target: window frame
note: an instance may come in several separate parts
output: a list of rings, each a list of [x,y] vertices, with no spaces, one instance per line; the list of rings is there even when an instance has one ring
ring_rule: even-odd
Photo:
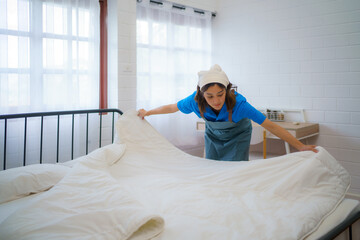
[[[11,111],[19,112],[21,108],[33,105],[32,99],[36,99],[33,96],[39,92],[43,92],[44,82],[44,76],[50,74],[67,74],[69,78],[74,73],[87,73],[89,70],[74,69],[71,67],[71,70],[64,68],[59,69],[51,67],[44,66],[44,40],[48,39],[53,40],[59,40],[66,41],[67,49],[67,65],[72,66],[73,62],[72,50],[74,40],[88,42],[89,37],[74,36],[72,29],[72,6],[66,7],[67,15],[67,32],[63,34],[47,33],[43,27],[43,5],[46,1],[28,1],[28,9],[29,13],[27,30],[16,30],[9,28],[0,28],[0,35],[7,37],[11,36],[16,37],[24,37],[28,39],[28,58],[26,67],[8,67],[0,67],[0,74],[17,74],[18,88],[21,84],[21,80],[20,76],[24,74],[28,76],[30,83],[29,89],[27,91],[30,100],[26,104],[17,102],[16,104],[6,106]],[[98,80],[99,86],[99,108],[104,109],[108,108],[107,70],[107,0],[98,0],[100,8],[100,15],[99,24],[100,28],[99,63],[99,71],[100,75]],[[37,105],[43,105],[43,100],[35,103]],[[34,64],[34,62],[42,62],[39,64]]]

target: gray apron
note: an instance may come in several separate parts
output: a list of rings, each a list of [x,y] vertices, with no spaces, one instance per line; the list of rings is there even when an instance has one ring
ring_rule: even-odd
[[[215,122],[209,121],[203,118],[206,122],[205,135],[205,150],[206,158],[210,159],[228,161],[245,161],[249,160],[249,152],[252,130],[252,126],[251,121],[247,118],[245,118],[236,123],[232,122],[232,112],[229,112],[229,122]]]

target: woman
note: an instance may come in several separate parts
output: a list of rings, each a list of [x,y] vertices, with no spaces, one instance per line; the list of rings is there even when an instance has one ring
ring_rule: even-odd
[[[142,118],[149,115],[172,113],[179,111],[188,114],[193,112],[199,117],[203,118],[206,122],[205,137],[205,148],[206,158],[210,159],[235,161],[248,160],[252,128],[250,119],[257,123],[272,133],[288,143],[300,151],[310,150],[316,152],[315,145],[305,145],[299,141],[283,128],[267,119],[263,114],[250,105],[242,95],[231,89],[231,84],[219,65],[215,65],[208,71],[202,71],[198,73],[199,79],[197,89],[193,94],[175,104],[166,105],[152,110],[147,111],[143,109],[139,110],[138,115]]]

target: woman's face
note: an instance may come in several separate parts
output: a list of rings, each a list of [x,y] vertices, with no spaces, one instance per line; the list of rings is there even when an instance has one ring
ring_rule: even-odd
[[[204,95],[205,99],[209,106],[218,111],[221,110],[222,107],[225,101],[226,91],[226,89],[225,88],[221,88],[218,84],[214,84],[214,85],[208,88],[204,93]]]

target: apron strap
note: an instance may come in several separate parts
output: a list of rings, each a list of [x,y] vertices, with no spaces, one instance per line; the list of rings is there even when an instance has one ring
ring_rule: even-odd
[[[231,110],[227,113],[229,113],[228,119],[229,117],[229,122],[232,122],[232,110]]]

